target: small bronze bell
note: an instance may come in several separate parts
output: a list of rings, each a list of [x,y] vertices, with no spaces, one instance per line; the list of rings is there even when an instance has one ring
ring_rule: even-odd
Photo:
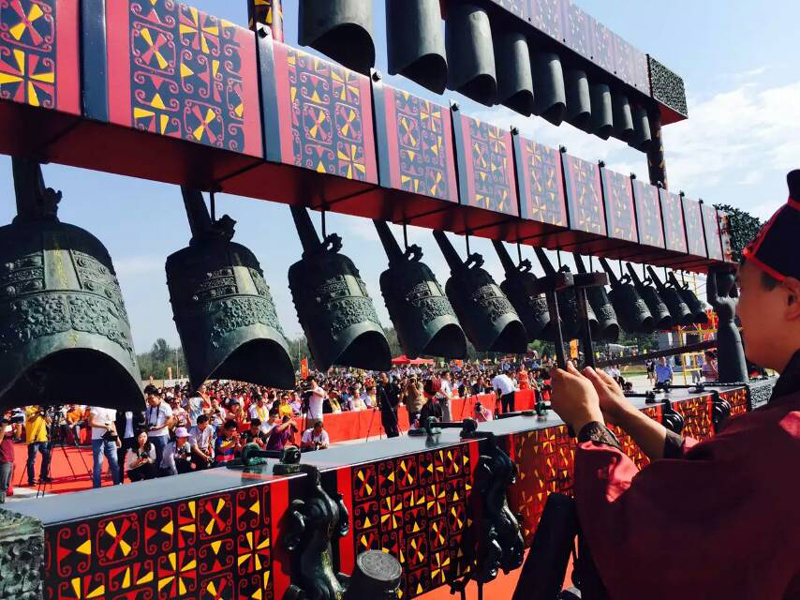
[[[649,117],[646,110],[638,106],[633,109],[632,115],[634,130],[632,137],[629,143],[632,147],[643,152],[647,152],[651,145],[652,141]]]
[[[333,365],[383,371],[391,369],[391,351],[371,299],[356,267],[349,258],[339,253],[342,246],[341,238],[336,234],[327,235],[322,243],[319,239],[306,209],[301,207],[292,207],[291,212],[304,249],[302,259],[289,268],[289,283],[295,306],[317,368],[324,372]]]
[[[673,271],[670,275],[669,279],[672,286],[678,293],[688,307],[691,315],[691,324],[703,325],[708,322],[708,316],[706,312],[706,306],[686,284],[682,285],[679,283]]]
[[[479,254],[470,254],[466,262],[462,261],[443,231],[434,231],[434,236],[451,270],[451,275],[446,284],[446,292],[468,337],[478,351],[484,351],[521,354],[527,350],[527,333],[511,303],[486,270],[482,269],[483,259]]]
[[[459,92],[478,102],[488,106],[495,104],[497,96],[497,81],[494,48],[490,22],[488,13],[478,5],[467,2],[449,4],[446,22],[446,45],[449,70],[449,88]]]
[[[607,140],[613,132],[614,127],[613,108],[612,98],[610,88],[607,84],[595,83],[590,86],[592,114],[590,125],[590,131],[602,139]]]
[[[389,260],[389,267],[380,277],[381,290],[392,322],[404,351],[408,357],[413,358],[423,355],[449,358],[464,358],[466,354],[466,338],[450,302],[429,267],[420,261],[422,252],[418,245],[411,246],[404,254],[384,221],[373,221]]]
[[[346,67],[367,75],[374,66],[376,53],[373,35],[373,10],[371,1],[357,0],[300,0],[299,9],[299,44],[312,47]]]
[[[530,116],[534,109],[534,97],[530,53],[526,37],[521,33],[514,31],[495,31],[493,35],[495,47],[496,67],[498,86],[498,102],[503,105],[525,116]]]
[[[615,91],[612,95],[613,117],[614,122],[613,135],[619,139],[626,142],[630,141],[633,137],[634,133],[634,125],[630,103],[627,95],[621,92]]]
[[[645,285],[639,278],[632,265],[628,263],[627,268],[631,278],[637,291],[644,301],[654,319],[654,326],[656,330],[666,330],[672,328],[672,318],[668,308],[659,294],[657,289],[649,285]],[[647,279],[646,283],[651,282]]]
[[[620,328],[614,308],[606,293],[605,286],[593,286],[586,288],[587,299],[598,321],[598,335],[604,341],[614,343],[619,339]],[[582,258],[577,254],[573,254],[577,270],[582,274],[587,273]]]
[[[564,340],[570,340],[578,338],[583,330],[583,320],[580,316],[576,292],[572,287],[557,293],[559,314],[561,322],[562,335]],[[535,247],[534,250],[546,276],[556,276],[556,271],[546,254],[541,248]],[[590,332],[593,338],[599,337],[600,326],[591,304],[587,304],[587,314],[590,325]],[[560,268],[560,272],[569,272],[569,268],[565,265]]]
[[[630,276],[617,277],[604,258],[600,258],[600,262],[607,273],[611,282],[610,298],[622,328],[629,333],[649,333],[653,331],[654,325],[654,320],[646,304],[630,281]]]
[[[528,341],[541,340],[550,340],[553,334],[550,329],[550,316],[545,297],[541,294],[534,294],[532,289],[536,282],[537,278],[531,271],[532,266],[529,260],[522,260],[519,265],[515,265],[502,242],[494,240],[493,244],[504,268],[506,278],[500,286],[517,312],[521,319],[528,335]]]
[[[534,113],[557,126],[562,123],[566,114],[566,107],[567,103],[563,71],[560,57],[554,53],[542,51],[533,51],[532,55],[533,77],[535,104]]]
[[[190,245],[168,257],[166,264],[167,278],[174,318],[181,340],[188,367],[190,383],[195,390],[208,379],[228,379],[284,389],[295,387],[294,370],[284,334],[279,324],[273,300],[258,261],[249,249],[232,241],[235,222],[226,215],[217,221],[212,222],[200,191],[182,187],[184,202],[192,233]]]
[[[651,280],[655,285],[661,298],[668,309],[672,319],[672,326],[687,326],[693,324],[693,317],[689,308],[677,290],[673,287],[666,286],[658,277],[653,267],[648,266],[647,271]]]
[[[438,94],[443,93],[447,84],[448,72],[441,9],[439,0],[386,0],[386,15],[389,68],[389,73],[402,75]]]
[[[585,131],[589,131],[592,120],[592,110],[591,91],[587,75],[585,71],[581,69],[569,69],[565,75],[565,79],[567,106],[566,118],[569,123],[578,128]]]
[[[127,411],[144,409],[140,374],[133,345],[128,318],[112,262],[104,245],[86,230],[59,221],[56,214],[62,193],[45,186],[40,165],[27,159],[12,158],[18,215],[11,224],[0,228],[0,391],[0,406],[4,409],[29,405],[53,405],[75,402]]]

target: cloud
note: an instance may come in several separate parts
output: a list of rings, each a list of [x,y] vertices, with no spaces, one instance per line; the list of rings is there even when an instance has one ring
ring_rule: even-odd
[[[141,256],[132,256],[114,259],[114,266],[119,278],[123,278],[154,275],[159,274],[164,275],[165,258],[163,256],[151,255],[143,255]]]

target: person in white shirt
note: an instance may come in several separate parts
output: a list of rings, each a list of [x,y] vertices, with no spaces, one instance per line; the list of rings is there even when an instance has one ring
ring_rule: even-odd
[[[250,406],[248,410],[250,421],[257,419],[261,422],[260,431],[264,434],[269,433],[269,426],[268,422],[269,418],[269,409],[264,398],[261,394],[256,394],[254,397],[254,402]]]
[[[324,430],[324,426],[322,420],[317,420],[314,424],[313,428],[306,430],[301,437],[301,449],[314,450],[325,449],[329,447],[330,441],[328,433]]]
[[[204,410],[207,406],[206,393],[205,385],[201,385],[195,394],[190,397],[188,401],[188,407],[189,417],[191,425],[196,425],[198,417],[202,414],[204,414]]]
[[[196,425],[189,430],[190,442],[192,446],[193,454],[193,459],[196,469],[203,469],[207,468],[213,463],[214,451],[214,429],[210,424],[209,419],[207,415],[199,415]]]
[[[307,416],[310,419],[318,421],[322,421],[323,417],[323,404],[324,400],[327,396],[327,393],[318,384],[315,378],[311,377],[309,381],[308,411]]]
[[[175,441],[168,443],[164,449],[162,461],[159,463],[160,467],[160,476],[168,476],[191,472],[192,456],[192,447],[189,434],[185,427],[178,427],[175,432]]]
[[[515,386],[513,381],[504,372],[496,375],[491,379],[491,384],[498,396],[501,403],[503,414],[514,411],[515,399]]]
[[[146,431],[142,430],[136,439],[136,443],[134,447],[128,449],[124,461],[126,471],[131,481],[135,482],[143,480],[153,479],[156,475],[155,468],[156,455],[154,446],[148,440],[148,436]]]
[[[148,432],[148,438],[155,448],[157,459],[156,464],[160,466],[163,458],[164,449],[169,441],[169,430],[173,423],[173,417],[171,408],[167,403],[162,400],[160,391],[154,385],[150,384],[145,389],[145,394],[148,405],[145,414],[145,421]]]
[[[116,410],[93,406],[90,410],[89,424],[92,429],[93,478],[93,488],[101,487],[101,479],[104,456],[108,458],[109,465],[114,485],[120,485],[120,471],[117,454],[117,448],[122,444],[117,434],[115,422],[116,418]]]
[[[442,407],[442,418],[444,422],[452,422],[451,409],[451,401],[453,394],[453,390],[450,378],[450,373],[446,371],[441,373],[440,382],[440,392],[441,396],[438,399]]]

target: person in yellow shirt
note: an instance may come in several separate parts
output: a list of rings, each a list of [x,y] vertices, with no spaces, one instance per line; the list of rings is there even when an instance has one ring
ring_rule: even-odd
[[[49,475],[50,459],[50,448],[48,427],[52,421],[46,415],[44,408],[40,406],[31,406],[26,409],[25,419],[26,442],[28,447],[27,470],[29,487],[34,487],[36,483],[35,476],[35,463],[37,454],[41,451],[42,459],[40,471],[40,482],[46,483],[52,481]]]
[[[279,413],[279,417],[283,418],[284,416],[291,418],[294,416],[294,412],[289,402],[289,395],[285,393],[281,394],[281,395],[278,407]]]

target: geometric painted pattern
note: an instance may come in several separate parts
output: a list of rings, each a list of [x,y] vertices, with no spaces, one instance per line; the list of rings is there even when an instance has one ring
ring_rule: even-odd
[[[270,514],[270,484],[211,496],[150,507],[127,513],[46,528],[45,586],[49,600],[105,599],[124,600],[189,598],[218,599],[238,598],[272,599],[272,548]]]
[[[624,453],[633,461],[637,468],[642,469],[650,463],[649,459],[629,435],[618,427],[610,425],[609,428],[617,437]],[[657,422],[661,423],[661,408],[658,406],[652,406],[644,409],[640,412]]]
[[[606,226],[600,170],[597,164],[563,153],[562,158],[563,162],[567,196],[570,218],[570,225],[572,229],[606,236],[607,231]]]
[[[473,481],[473,459],[470,452],[478,446],[474,443],[426,452],[352,467],[352,507],[353,537],[356,555],[369,549],[380,550],[396,556],[403,567],[402,598],[414,598],[465,573],[469,557],[465,555],[462,540],[471,522],[467,516]]]
[[[560,151],[517,135],[519,154],[519,178],[521,198],[521,218],[564,227],[568,225]]]
[[[707,245],[708,257],[713,260],[722,261],[723,257],[720,239],[720,231],[718,215],[715,207],[711,204],[702,203],[702,211],[703,223]]]
[[[632,179],[632,186],[636,209],[638,231],[640,243],[657,248],[664,248],[665,244],[658,188],[650,184],[637,179]]]
[[[713,406],[711,395],[691,399],[684,401],[673,403],[673,408],[683,416],[685,423],[682,435],[699,441],[703,441],[713,436],[712,411]]]
[[[688,253],[695,256],[707,257],[700,202],[682,196],[685,226],[688,244]]]
[[[680,195],[666,190],[662,188],[659,191],[661,202],[665,236],[666,249],[669,250],[682,253],[688,253],[688,248],[686,238],[686,233],[684,227],[684,219]]]
[[[731,410],[730,417],[736,417],[747,413],[749,409],[748,398],[748,393],[746,388],[740,388],[730,391],[720,392],[720,396],[731,405]]]
[[[601,171],[606,213],[608,220],[609,236],[631,242],[638,242],[634,204],[630,177],[602,168]]]

